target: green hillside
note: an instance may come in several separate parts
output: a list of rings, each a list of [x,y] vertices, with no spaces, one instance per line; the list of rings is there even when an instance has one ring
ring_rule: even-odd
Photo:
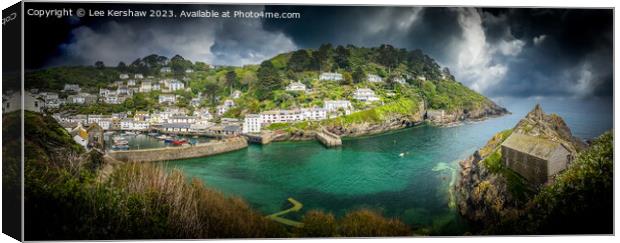
[[[242,91],[242,97],[236,101],[237,106],[224,116],[241,118],[246,114],[275,109],[287,109],[317,106],[322,106],[324,100],[343,99],[351,100],[355,108],[359,110],[373,109],[379,106],[408,99],[416,103],[423,102],[429,109],[443,109],[449,111],[462,111],[494,106],[491,101],[456,81],[448,68],[442,68],[430,57],[419,50],[409,50],[396,48],[389,45],[382,45],[378,47],[336,46],[325,44],[316,49],[303,49],[278,55],[257,65],[248,65],[240,67],[228,66],[220,66],[214,67],[202,62],[193,62],[177,55],[169,59],[155,54],[140,58],[128,64],[122,63],[111,65],[98,62],[90,66],[55,67],[47,69],[28,71],[25,76],[26,89],[36,88],[42,91],[59,91],[67,84],[79,84],[85,92],[97,93],[99,89],[111,86],[118,80],[121,73],[140,73],[150,80],[173,78],[183,81],[191,90],[175,92],[183,98],[175,105],[193,110],[188,101],[201,94],[204,100],[199,106],[213,108],[221,103],[235,90]],[[76,106],[67,105],[66,109],[76,113],[95,113],[108,114],[113,112],[137,110],[161,110],[156,101],[159,92],[154,91],[128,99],[120,105],[100,104]],[[352,96],[357,88],[371,88],[382,101],[371,104],[356,101]],[[332,81],[318,81],[321,72],[337,72],[343,75],[344,80],[338,82]],[[288,84],[296,81],[305,84],[312,92],[288,92],[284,90]],[[376,75],[382,78],[384,82],[376,83],[368,82],[367,75]],[[162,67],[170,67],[172,71],[168,73],[159,72]],[[401,79],[405,81],[405,85],[395,82]],[[194,71],[186,74],[187,68]]]

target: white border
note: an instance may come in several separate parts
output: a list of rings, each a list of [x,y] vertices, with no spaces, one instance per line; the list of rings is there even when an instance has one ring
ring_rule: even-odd
[[[161,2],[188,3],[223,3],[274,4],[321,5],[396,5],[419,6],[487,6],[510,7],[552,7],[605,8],[615,8],[618,4],[611,0],[512,0],[506,0],[499,2],[488,0],[392,0],[373,1],[369,0],[360,0],[356,1],[346,0],[250,0],[208,0],[204,1],[194,0],[136,0],[130,1],[108,0],[101,1],[87,0],[67,0],[63,2],[127,2],[148,3]],[[265,240],[223,240],[227,242],[299,242],[361,242],[381,242],[385,241],[394,242],[409,242],[413,240],[424,242],[457,242],[495,243],[499,240],[503,242],[553,242],[557,241],[566,242],[615,242],[617,237],[597,236],[564,236],[542,237],[491,237],[472,236],[466,237],[390,238],[358,239],[321,239]],[[616,81],[618,66],[615,61],[618,51],[615,47],[618,40],[615,35],[618,31],[618,21],[614,11],[614,79]],[[0,6],[4,9],[18,2],[14,0],[0,1]],[[17,242],[11,238],[0,233],[0,242]],[[615,219],[618,219],[618,201],[615,197]],[[618,195],[619,183],[615,180],[614,195]],[[614,97],[614,114],[618,114],[619,109]],[[620,127],[620,122],[614,117],[614,127]],[[618,175],[620,166],[614,166],[614,175]],[[619,234],[618,223],[615,221],[614,232]],[[148,241],[151,242],[188,242],[184,241]],[[614,84],[614,95],[619,88]],[[616,138],[620,134],[614,130]],[[221,240],[209,240],[213,241],[223,241]],[[3,61],[0,60],[0,67]],[[2,34],[0,32],[0,41]],[[616,153],[614,149],[614,158]],[[0,220],[0,228],[2,223]]]

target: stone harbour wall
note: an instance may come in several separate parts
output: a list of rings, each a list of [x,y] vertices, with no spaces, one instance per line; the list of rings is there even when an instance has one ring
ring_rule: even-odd
[[[235,137],[217,141],[199,144],[193,146],[187,145],[176,147],[157,148],[149,149],[132,150],[122,151],[113,151],[107,152],[109,156],[117,160],[127,162],[149,162],[175,160],[210,156],[214,155],[246,148],[248,144],[247,140],[243,137]]]

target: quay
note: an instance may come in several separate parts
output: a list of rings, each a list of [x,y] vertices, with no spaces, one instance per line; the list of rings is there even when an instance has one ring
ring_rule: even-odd
[[[321,129],[321,130],[316,132],[316,139],[324,145],[329,148],[342,146],[342,142],[341,137],[325,129]]]
[[[185,159],[209,156],[228,152],[242,149],[247,147],[248,143],[245,137],[237,136],[215,141],[193,145],[185,145],[177,147],[169,147],[119,151],[110,151],[107,153],[110,157],[119,161],[128,162],[148,162],[163,161]]]

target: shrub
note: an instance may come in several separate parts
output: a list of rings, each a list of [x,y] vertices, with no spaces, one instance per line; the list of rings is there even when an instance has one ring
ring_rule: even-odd
[[[348,237],[394,236],[402,236],[411,235],[411,231],[405,224],[398,220],[394,219],[386,219],[377,213],[367,209],[362,209],[346,214],[339,222],[339,232],[341,236]]]

